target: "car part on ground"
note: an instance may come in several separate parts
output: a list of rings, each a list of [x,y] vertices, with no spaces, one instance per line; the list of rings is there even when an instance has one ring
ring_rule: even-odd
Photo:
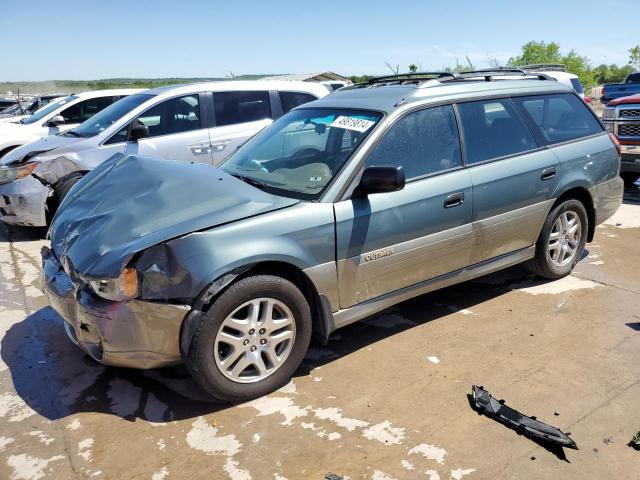
[[[640,450],[640,431],[634,435],[628,445],[637,450]]]
[[[472,392],[473,405],[479,414],[483,414],[499,422],[521,434],[546,442],[553,443],[567,448],[578,449],[576,443],[569,437],[569,433],[565,433],[556,428],[537,420],[535,416],[527,416],[510,407],[506,406],[504,400],[497,400],[486,390],[481,386],[472,385]]]

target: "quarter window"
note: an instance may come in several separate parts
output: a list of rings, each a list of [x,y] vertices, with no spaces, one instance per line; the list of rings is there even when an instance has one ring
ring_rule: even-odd
[[[140,115],[137,120],[148,128],[150,137],[180,133],[200,129],[200,112],[199,97],[197,94],[173,98],[158,104]]]
[[[517,97],[512,100],[521,107],[523,111],[537,127],[546,141],[551,144],[575,139],[595,134],[603,131],[600,124],[589,110],[588,106],[573,94],[557,94],[526,97]]]
[[[531,134],[518,116],[513,105],[507,100],[501,99],[472,102],[459,104],[459,110],[464,137],[465,153],[467,164],[473,164],[496,158],[515,154],[536,148],[536,144]]]
[[[66,124],[74,124],[83,122],[110,105],[119,99],[121,97],[115,97],[110,96],[106,97],[100,97],[88,99],[77,103],[60,112],[60,114],[64,119]]]
[[[255,121],[271,118],[271,108],[269,98],[269,92],[265,91],[241,91],[239,92],[221,92],[213,93],[216,126],[223,126]]]
[[[398,165],[403,167],[407,179],[418,177],[462,166],[460,143],[455,117],[452,106],[447,105],[423,110],[406,115],[394,124],[374,149],[367,159],[366,166]]]
[[[311,94],[299,92],[292,92],[280,91],[279,94],[282,106],[283,114],[287,113],[294,108],[300,105],[316,100],[317,98]]]
[[[105,145],[110,144],[115,144],[125,142],[128,140],[129,125],[126,125],[107,140],[104,143]]]

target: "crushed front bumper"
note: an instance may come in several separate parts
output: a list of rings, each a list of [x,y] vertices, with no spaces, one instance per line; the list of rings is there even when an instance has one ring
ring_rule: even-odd
[[[78,286],[66,272],[51,250],[45,246],[42,250],[42,288],[52,307],[65,321],[65,329],[70,339],[95,360],[106,365],[147,369],[160,367],[182,363],[179,348],[179,335],[182,322],[189,311],[188,306],[158,303],[135,300],[123,302],[115,302],[102,299],[91,292],[86,285]]]
[[[0,220],[7,224],[16,225],[41,227],[46,225],[46,206],[47,198],[52,195],[53,191],[51,188],[45,185],[32,176],[29,176],[24,178],[7,183],[0,184]]]

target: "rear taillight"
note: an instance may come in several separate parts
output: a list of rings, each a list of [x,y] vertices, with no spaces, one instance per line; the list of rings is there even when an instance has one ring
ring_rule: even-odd
[[[584,99],[585,102],[589,104],[592,103],[592,98],[589,96],[585,96]]]
[[[604,97],[604,87],[601,87],[600,94],[601,98]]]
[[[610,134],[610,137],[616,149],[618,156],[620,156],[622,152],[621,145],[617,138],[614,134]]]

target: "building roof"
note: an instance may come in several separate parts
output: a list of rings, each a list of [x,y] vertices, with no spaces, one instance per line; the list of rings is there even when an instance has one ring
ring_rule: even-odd
[[[300,74],[293,74],[277,75],[265,77],[264,76],[263,80],[287,80],[310,81],[327,81],[336,80],[345,81],[351,83],[349,79],[336,73],[327,71],[327,72],[312,73]]]

